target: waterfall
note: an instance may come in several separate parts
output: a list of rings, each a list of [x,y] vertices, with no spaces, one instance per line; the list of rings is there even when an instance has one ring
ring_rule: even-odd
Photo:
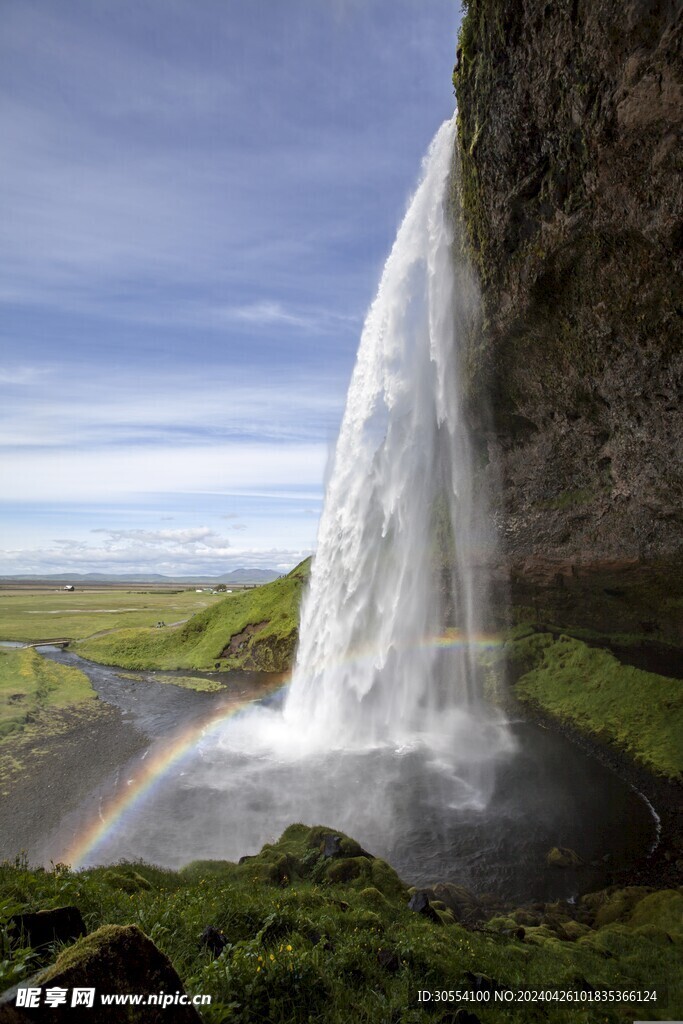
[[[455,117],[440,127],[424,160],[420,182],[408,208],[383,271],[378,291],[365,321],[326,494],[309,588],[303,602],[298,653],[284,717],[304,735],[338,747],[411,743],[417,736],[444,734],[450,715],[469,727],[484,716],[479,702],[473,647],[479,628],[479,603],[475,595],[472,564],[483,512],[473,498],[471,455],[459,395],[459,329],[472,304],[468,288],[456,289],[453,219],[447,207],[455,137]],[[447,588],[439,587],[437,536],[448,538],[450,569]],[[445,649],[436,642],[446,623],[447,605],[462,641]]]
[[[652,821],[640,800],[619,798],[612,773],[598,779],[595,765],[550,734],[526,724],[509,725],[481,696],[478,644],[486,602],[481,567],[492,555],[487,503],[477,482],[461,401],[466,340],[476,309],[476,293],[457,255],[460,247],[451,201],[455,123],[441,126],[424,162],[422,178],[401,225],[364,327],[327,489],[310,586],[303,603],[297,664],[282,707],[280,695],[255,703],[207,728],[187,756],[154,784],[154,805],[140,801],[135,815],[118,817],[130,776],[113,805],[117,826],[89,854],[90,864],[136,859],[177,867],[192,860],[235,859],[274,840],[292,822],[320,823],[353,836],[373,855],[387,859],[407,883],[425,886],[444,881],[517,900],[571,896],[576,882],[544,869],[547,850],[559,841],[586,851],[586,863],[610,859],[624,840],[623,814],[652,842]],[[168,758],[166,737],[146,765]],[[586,833],[586,821],[605,824]]]

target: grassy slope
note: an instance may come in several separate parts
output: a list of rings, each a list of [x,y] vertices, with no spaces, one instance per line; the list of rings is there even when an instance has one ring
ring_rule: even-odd
[[[70,593],[59,590],[49,591],[0,591],[0,639],[30,642],[52,638],[83,638],[101,630],[133,627],[152,626],[160,619],[169,623],[185,619],[219,600],[216,596],[190,590],[179,592],[148,592],[122,591],[111,588],[104,590],[82,590]]]
[[[83,641],[75,646],[76,652],[91,660],[132,669],[213,669],[219,662],[222,669],[244,668],[263,671],[282,671],[289,667],[296,643],[299,604],[303,587],[308,577],[310,560],[306,560],[287,576],[263,586],[231,595],[194,616],[180,628],[121,630],[103,637]],[[255,626],[265,622],[266,626],[245,640],[245,646],[234,655],[221,657],[230,640],[250,625]]]
[[[496,1003],[493,996],[470,1007],[484,1024],[511,1024],[538,1020],[587,1024],[642,1019],[670,1019],[682,1013],[675,991],[683,939],[680,916],[683,895],[673,891],[651,893],[645,889],[591,895],[576,906],[546,906],[542,923],[519,930],[519,913],[492,920],[485,927],[466,931],[448,912],[438,911],[435,922],[407,909],[409,894],[387,863],[358,856],[350,839],[344,857],[331,860],[320,856],[321,838],[330,830],[293,825],[280,840],[240,866],[223,862],[199,862],[177,873],[138,864],[86,870],[29,871],[22,863],[0,866],[0,933],[12,913],[70,904],[80,907],[89,930],[112,924],[138,924],[171,959],[190,993],[211,993],[214,1004],[202,1013],[207,1024],[271,1021],[290,1024],[319,1021],[323,1024],[379,1024],[453,1021],[458,1002],[418,1003],[418,991],[473,990],[473,975],[484,975],[483,987],[585,990],[659,990],[659,1000],[636,1009],[632,1003]],[[30,950],[17,948],[0,963],[0,988],[31,974],[39,964]],[[199,936],[208,924],[220,930],[229,944],[217,959],[201,946]],[[62,961],[77,962],[79,947],[67,948]]]
[[[49,661],[30,649],[0,650],[0,738],[23,730],[26,724],[36,719],[39,712],[54,709],[62,709],[95,698],[95,693],[87,677],[76,669]]]
[[[683,687],[679,681],[623,665],[607,650],[589,647],[579,640],[565,636],[556,640],[549,634],[534,634],[520,637],[506,644],[505,653],[517,679],[516,694],[521,700],[533,704],[588,733],[616,744],[654,772],[672,778],[680,778],[683,773]]]

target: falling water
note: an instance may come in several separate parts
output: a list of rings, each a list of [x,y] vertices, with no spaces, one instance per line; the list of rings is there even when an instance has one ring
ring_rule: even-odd
[[[472,562],[480,539],[483,509],[475,507],[470,451],[459,396],[459,335],[472,301],[468,289],[456,290],[454,267],[454,224],[447,205],[455,135],[454,118],[441,126],[424,161],[422,178],[399,230],[363,331],[328,486],[309,591],[303,604],[299,650],[284,719],[312,735],[344,748],[374,743],[402,744],[428,737],[449,740],[448,731],[457,725],[470,746],[483,740],[482,727],[491,721],[478,699],[473,641],[479,631],[480,608],[475,596]],[[441,633],[449,615],[464,641],[447,655],[431,640]],[[446,558],[452,565],[445,589],[438,562]],[[448,538],[448,551],[438,550],[438,536]]]
[[[595,767],[542,731],[506,723],[481,699],[475,652],[484,600],[475,570],[486,542],[486,506],[473,484],[472,459],[459,396],[463,324],[470,320],[472,297],[465,270],[452,258],[458,247],[448,203],[455,128],[453,120],[441,126],[425,160],[422,179],[402,223],[365,325],[329,482],[310,588],[304,602],[298,658],[285,706],[265,702],[207,732],[126,814],[114,813],[104,838],[88,850],[89,864],[139,858],[176,867],[196,858],[237,858],[276,838],[293,821],[324,823],[349,833],[375,854],[387,858],[407,881],[420,884],[441,879],[521,898],[571,895],[573,882],[544,874],[546,849],[560,842],[583,851],[587,861],[614,853],[614,835],[624,841],[623,818],[634,821],[645,813],[630,790],[614,794],[615,777],[594,779]],[[171,688],[145,681],[130,706],[139,710],[148,699],[154,722]],[[120,695],[121,679],[101,680],[110,670],[82,663],[97,685]],[[144,761],[125,775],[113,806],[127,806],[126,788],[140,772],[145,779]],[[167,735],[163,731],[148,760],[166,756]],[[445,646],[435,641],[447,625],[460,639]],[[641,839],[622,853],[627,863]],[[603,825],[587,833],[585,823],[597,820]],[[56,652],[55,659],[75,659],[72,653]],[[652,824],[648,817],[639,835],[647,835]]]

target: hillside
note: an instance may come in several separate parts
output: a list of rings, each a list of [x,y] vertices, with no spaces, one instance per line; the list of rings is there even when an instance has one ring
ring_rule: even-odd
[[[553,620],[610,631],[643,632],[680,644],[683,636],[683,481],[680,458],[683,442],[680,284],[683,199],[680,186],[682,95],[680,5],[658,0],[647,5],[604,0],[591,3],[500,0],[469,0],[460,38],[454,80],[460,116],[457,154],[467,251],[478,271],[484,311],[480,329],[473,332],[467,357],[469,409],[488,476],[502,485],[495,513],[514,602],[552,607]]]
[[[302,592],[308,578],[311,560],[307,559],[285,576],[255,589],[233,594],[203,610],[178,627],[118,630],[107,635],[83,641],[72,647],[78,654],[93,661],[133,669],[237,669],[280,672],[290,667],[298,636],[298,613]]]
[[[0,987],[26,979],[39,967],[32,985],[93,986],[105,992],[156,992],[161,988],[211,994],[212,1006],[202,1011],[203,1021],[307,1023],[314,1020],[332,1024],[399,1022],[519,1024],[534,1020],[568,1024],[576,1020],[618,1022],[639,1017],[670,1019],[681,1014],[675,981],[681,946],[681,892],[634,886],[588,894],[575,902],[513,907],[447,883],[419,891],[406,888],[390,865],[363,850],[357,842],[332,829],[294,824],[275,842],[234,864],[223,861],[198,861],[175,873],[139,863],[75,872],[60,864],[50,871],[30,871],[22,862],[0,865],[0,934],[11,940],[20,922],[35,927],[35,912],[69,904],[79,911],[89,934],[78,941],[41,950],[15,946],[13,960],[0,961]],[[126,1019],[145,1022],[165,1020],[168,1012],[141,1010]],[[95,1007],[73,1020],[113,1020]],[[525,992],[537,991],[538,1006],[533,1007]],[[167,984],[159,986],[160,969]]]

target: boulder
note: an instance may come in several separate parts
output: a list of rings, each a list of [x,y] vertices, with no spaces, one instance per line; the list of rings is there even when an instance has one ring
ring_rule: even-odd
[[[80,910],[74,906],[67,906],[30,913],[16,914],[9,918],[8,931],[11,944],[28,945],[35,949],[40,949],[54,942],[69,943],[86,934],[86,930]]]
[[[485,915],[482,907],[476,896],[463,887],[452,883],[442,882],[435,885],[433,890],[434,898],[445,905],[452,913],[456,921],[460,921],[466,924],[471,924],[484,919]]]
[[[411,898],[408,904],[408,909],[441,924],[441,920],[437,912],[432,906],[427,895],[424,891],[417,890]]]
[[[481,992],[494,993],[500,990],[500,986],[498,982],[486,975],[469,971],[465,971],[465,977],[470,989],[476,992]]]
[[[560,868],[575,868],[582,865],[582,860],[573,849],[565,847],[554,847],[546,854],[546,863],[550,866]]]
[[[377,953],[377,960],[379,965],[384,969],[391,973],[397,972],[401,966],[401,962],[399,957],[396,953],[386,949],[380,948]]]
[[[38,987],[42,989],[39,1008],[16,1007],[16,988],[4,994],[0,1000],[0,1024],[26,1024],[31,1021],[51,1021],[59,1018],[72,1024],[119,1024],[123,1019],[130,1024],[191,1024],[201,1024],[201,1019],[192,1005],[183,1005],[179,999],[186,998],[181,981],[170,961],[137,926],[106,925],[62,952],[53,965],[19,987]],[[142,995],[160,1000],[160,1004],[137,1006],[102,1006],[100,996],[116,994]],[[96,990],[93,1005],[70,1006],[75,988]],[[54,1008],[44,1005],[45,991],[50,989],[66,990],[66,1004]],[[164,996],[173,1002],[164,1004]]]
[[[478,1016],[465,1008],[461,1007],[456,1012],[453,1019],[456,1024],[481,1024],[480,1019]]]
[[[223,933],[213,926],[209,925],[204,929],[200,938],[200,944],[208,949],[214,957],[219,956],[227,944],[227,941]]]
[[[337,835],[326,835],[323,840],[321,853],[325,857],[338,857],[342,856],[341,837]]]

